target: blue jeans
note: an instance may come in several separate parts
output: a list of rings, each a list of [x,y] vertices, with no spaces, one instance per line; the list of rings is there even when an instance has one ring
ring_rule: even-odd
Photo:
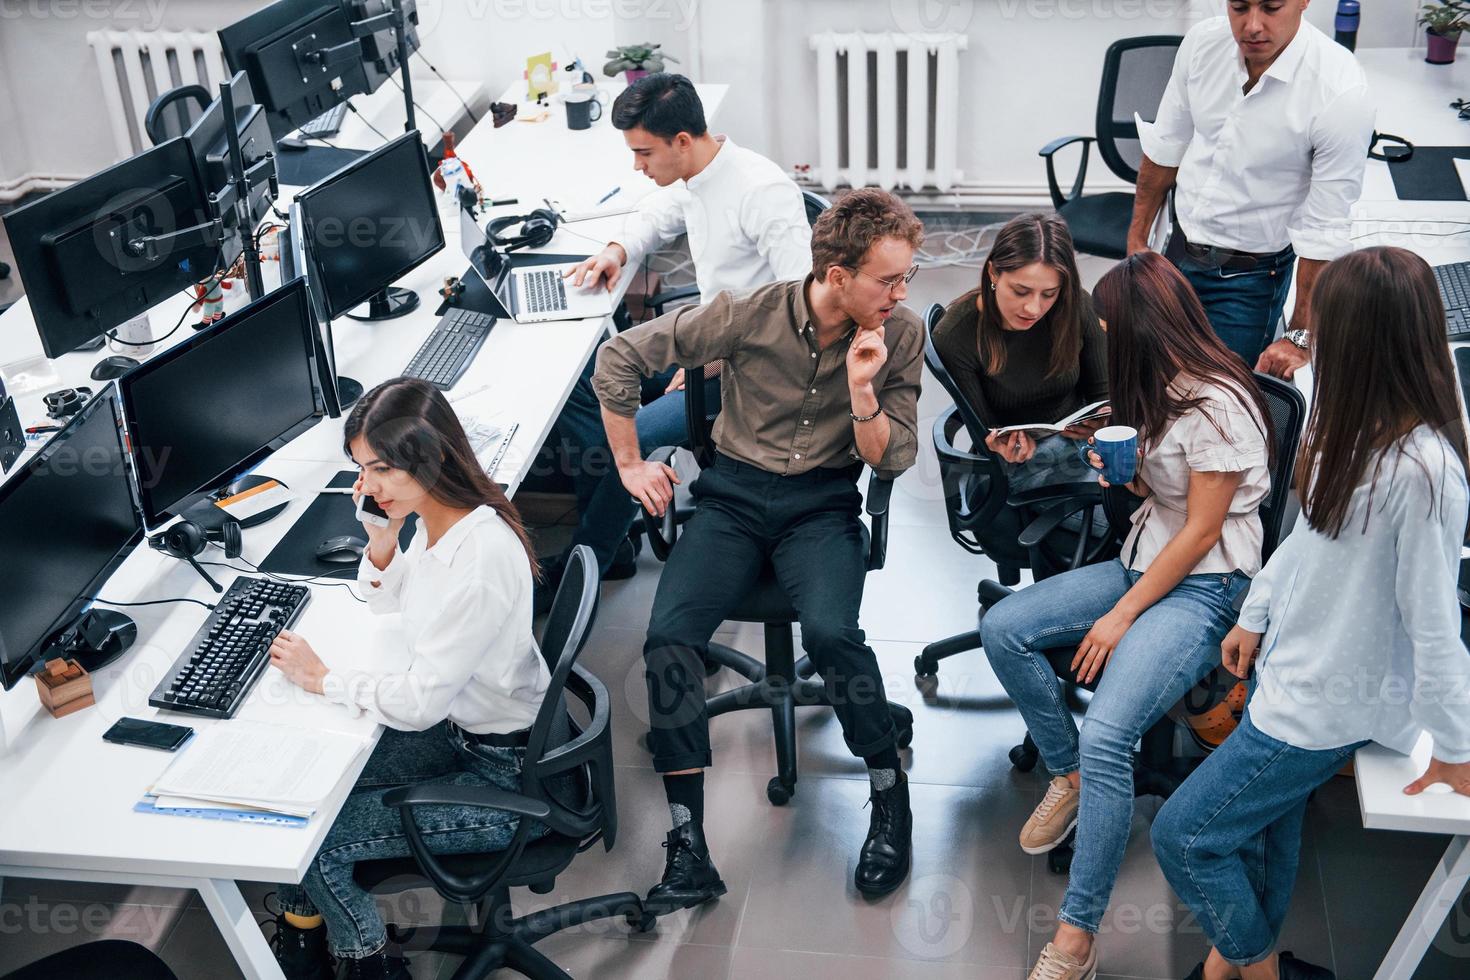
[[[1194,289],[1217,336],[1253,370],[1262,352],[1271,342],[1283,312],[1294,271],[1295,253],[1289,248],[1275,258],[1261,263],[1249,270],[1229,270],[1199,265],[1186,256],[1179,260],[1179,268]]]
[[[486,746],[468,742],[458,730],[443,722],[423,732],[385,730],[300,885],[283,885],[278,892],[283,911],[304,916],[323,915],[332,954],[340,958],[361,959],[385,947],[387,932],[372,896],[354,881],[353,867],[359,861],[411,856],[399,809],[383,805],[382,796],[392,788],[424,782],[463,786],[493,786],[519,793],[525,749]],[[508,848],[521,818],[507,812],[485,808],[445,805],[413,807],[412,815],[433,852],[444,854],[491,852]],[[531,837],[543,836],[547,829],[539,826]]]
[[[570,453],[580,520],[571,545],[588,544],[597,556],[601,573],[605,574],[638,515],[639,509],[623,486],[609,450],[599,404],[591,383],[594,363],[590,361],[572,391],[556,425]],[[663,394],[675,371],[671,369],[643,382],[644,405],[635,416],[640,450],[644,457],[662,446],[688,446],[684,390]],[[706,410],[712,414],[720,408],[719,378],[705,379]]]
[[[1241,573],[1190,575],[1140,616],[1125,634],[1100,677],[1079,734],[1045,650],[1077,647],[1097,619],[1108,613],[1142,575],[1115,560],[1055,575],[1015,592],[987,612],[980,622],[983,647],[997,676],[1020,711],[1049,771],[1057,776],[1081,769],[1080,810],[1069,882],[1059,919],[1091,933],[1098,932],[1126,847],[1133,810],[1133,748],[1142,735],[1196,683],[1220,662],[1219,644],[1235,621],[1234,599],[1248,587],[1249,579]]]
[[[1248,709],[1239,726],[1172,796],[1157,815],[1152,828],[1152,842],[1158,861],[1175,892],[1189,905],[1214,947],[1232,964],[1245,965],[1263,960],[1273,951],[1294,890],[1305,809],[1309,795],[1341,768],[1363,742],[1326,750],[1303,750],[1269,737],[1252,725]]]

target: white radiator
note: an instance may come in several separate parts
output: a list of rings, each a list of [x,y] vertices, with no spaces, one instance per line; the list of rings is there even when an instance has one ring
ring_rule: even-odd
[[[104,102],[111,122],[118,159],[129,157],[152,144],[143,125],[148,107],[157,96],[180,85],[199,84],[214,93],[220,82],[229,78],[217,34],[196,31],[107,31],[89,31],[87,38],[97,60]]]
[[[929,186],[947,192],[962,176],[956,167],[958,112],[958,52],[967,49],[968,37],[958,34],[882,34],[825,32],[810,38],[810,46],[817,54],[817,93],[819,164],[815,174],[822,186],[830,190],[844,184],[856,187],[876,185],[888,190],[900,185],[916,190]]]

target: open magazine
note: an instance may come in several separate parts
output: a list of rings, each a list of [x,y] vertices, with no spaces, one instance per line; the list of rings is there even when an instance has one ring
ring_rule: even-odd
[[[1110,404],[1104,400],[1084,406],[1073,413],[1054,423],[1027,423],[995,428],[993,432],[1001,435],[1017,432],[1024,432],[1036,439],[1060,432],[1073,425],[1108,417],[1111,412]]]

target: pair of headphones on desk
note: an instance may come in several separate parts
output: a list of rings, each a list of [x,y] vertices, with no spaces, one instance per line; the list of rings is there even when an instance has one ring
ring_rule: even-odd
[[[522,248],[540,248],[550,243],[562,219],[558,213],[550,208],[538,208],[526,215],[507,216],[494,219],[490,222],[487,229],[491,242],[507,252]],[[502,236],[499,232],[520,223],[520,231],[517,235]]]
[[[239,558],[242,551],[242,529],[240,524],[233,520],[225,522],[218,531],[212,531],[191,520],[181,520],[148,539],[149,546],[172,557],[183,560],[190,560],[200,555],[211,541],[219,542],[223,548],[227,559]]]

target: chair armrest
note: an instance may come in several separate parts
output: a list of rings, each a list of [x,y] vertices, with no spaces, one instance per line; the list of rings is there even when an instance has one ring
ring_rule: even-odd
[[[871,517],[870,534],[870,547],[867,564],[867,570],[872,571],[882,569],[886,562],[886,549],[889,519],[889,506],[894,479],[879,477],[875,471],[870,477],[866,497],[866,512]]]
[[[978,451],[961,450],[954,446],[952,439],[947,431],[947,420],[957,413],[957,409],[952,406],[935,419],[932,429],[932,437],[936,452],[942,461],[959,466],[968,466],[978,470],[991,461],[991,457]]]
[[[680,301],[699,298],[700,293],[697,285],[688,285],[669,289],[645,298],[644,304],[654,310],[656,316],[665,313],[664,306]]]
[[[1097,506],[1098,500],[1087,497],[1075,497],[1061,501],[1046,510],[1023,529],[1018,538],[1018,544],[1028,549],[1036,547],[1060,525],[1066,518],[1087,508]]]
[[[490,786],[466,786],[447,784],[420,784],[389,790],[383,797],[383,805],[400,808],[424,805],[448,805],[498,809],[523,816],[544,820],[551,815],[550,807],[544,802]]]
[[[642,507],[642,512],[645,532],[648,537],[651,550],[660,561],[666,561],[674,546],[677,536],[677,523],[675,506],[672,500],[661,518]],[[657,449],[649,455],[648,461],[670,465],[678,447],[667,446]]]
[[[1038,487],[1013,493],[1008,498],[1007,503],[1012,506],[1026,506],[1073,498],[1092,497],[1098,505],[1102,503],[1102,488],[1097,483],[1070,483]]]
[[[1049,192],[1054,207],[1058,209],[1081,196],[1090,155],[1090,145],[1096,141],[1096,137],[1080,136],[1070,136],[1057,139],[1047,144],[1038,153],[1045,159]],[[1078,141],[1083,144],[1081,160],[1074,182],[1068,194],[1063,196],[1057,182],[1053,155],[1062,148]]]

